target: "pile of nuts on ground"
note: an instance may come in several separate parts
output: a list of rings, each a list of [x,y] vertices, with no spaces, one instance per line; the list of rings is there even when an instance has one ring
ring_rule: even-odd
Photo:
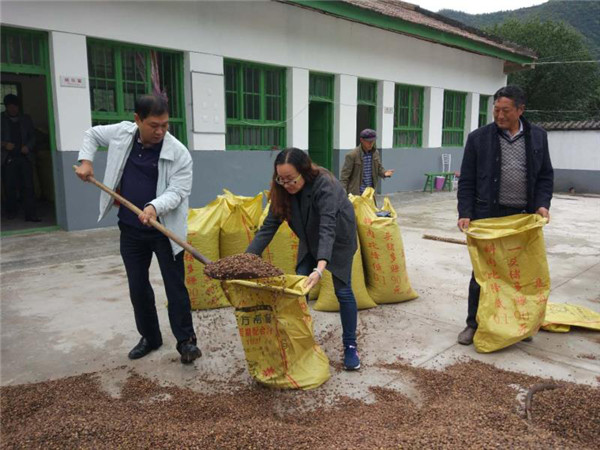
[[[504,371],[479,362],[470,361],[459,363],[442,371],[421,369],[399,363],[385,366],[416,386],[420,399],[416,402],[396,391],[380,387],[371,389],[377,400],[370,404],[344,397],[337,398],[334,404],[303,411],[302,402],[321,398],[319,391],[275,391],[256,385],[245,386],[226,394],[205,394],[177,387],[166,387],[131,373],[118,399],[102,391],[97,376],[90,374],[35,384],[1,388],[2,448],[67,448],[71,447],[124,448],[273,448],[325,449],[340,448],[524,448],[597,448],[600,434],[600,388],[557,381],[557,389],[537,392],[532,400],[531,421],[524,417],[518,394],[545,380],[531,376]]]
[[[233,279],[254,279],[281,276],[284,273],[279,269],[273,266],[255,254],[243,253],[222,258],[216,261],[210,263],[205,266],[205,274],[211,278],[220,280]]]

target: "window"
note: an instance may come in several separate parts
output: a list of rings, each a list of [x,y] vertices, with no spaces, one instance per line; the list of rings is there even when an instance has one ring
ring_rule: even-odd
[[[488,105],[490,96],[486,96],[480,95],[479,104],[479,117],[478,126],[481,127],[487,124],[488,120]]]
[[[358,105],[377,106],[377,82],[368,80],[358,80],[358,92],[357,101]]]
[[[396,85],[395,92],[394,131],[393,147],[422,147],[423,115],[423,108],[424,88],[414,86]]]
[[[237,149],[266,150],[285,147],[285,69],[271,66],[267,66],[235,61],[225,61],[225,85],[227,125],[226,144],[226,149]]]
[[[442,146],[462,146],[464,138],[465,107],[466,101],[466,93],[450,91],[444,91],[444,98],[443,122],[442,137]]]
[[[46,54],[46,43],[45,34],[40,32],[2,27],[2,32],[0,48],[0,59],[3,71],[7,71],[19,73],[44,74],[44,69],[47,65]]]
[[[92,116],[93,125],[117,123],[124,120],[133,121],[135,99],[141,95],[154,92],[165,94],[169,102],[170,132],[182,142],[186,142],[182,81],[182,55],[176,52],[160,51],[144,47],[93,40],[88,40],[88,62]]]
[[[333,90],[334,92],[334,76],[332,75],[316,73],[309,73],[309,99],[312,100],[332,102],[334,97]]]

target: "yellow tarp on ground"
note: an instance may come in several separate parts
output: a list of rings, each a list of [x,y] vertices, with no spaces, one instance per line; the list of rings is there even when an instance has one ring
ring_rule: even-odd
[[[223,199],[218,198],[203,208],[190,209],[188,215],[188,242],[207,258],[212,261],[219,259],[219,245],[220,225],[223,215],[227,210]],[[192,309],[210,309],[230,306],[221,288],[220,282],[212,279],[204,274],[204,265],[194,259],[192,255],[186,252],[184,256],[185,272],[186,276],[185,281],[190,297]]]
[[[511,345],[535,334],[539,329],[545,314],[547,301],[550,289],[550,279],[542,228],[548,221],[537,214],[520,214],[504,217],[472,221],[466,234],[469,252],[476,280],[481,287],[481,291],[477,316],[478,329],[474,337],[474,344],[477,351],[485,353],[495,351]]]
[[[286,275],[282,277],[252,281],[233,280],[225,282],[225,288],[229,299],[234,307],[239,333],[244,349],[250,375],[259,382],[268,386],[287,389],[309,389],[318,387],[330,378],[330,374],[328,358],[314,340],[312,319],[305,297],[307,292],[303,285],[305,277],[293,275]]]
[[[589,309],[578,305],[553,303],[548,302],[547,305],[544,319],[541,328],[546,331],[557,332],[569,332],[571,326],[581,327],[590,329],[600,331],[600,314]]]
[[[351,285],[357,304],[358,310],[372,308],[378,306],[371,298],[366,287],[363,267],[361,250],[359,245],[353,259]],[[321,286],[317,300],[313,309],[320,311],[340,311],[339,303],[335,294],[333,280],[331,273],[327,269],[320,283]]]
[[[374,191],[371,187],[366,189],[362,196],[349,196],[354,206],[365,273],[367,289],[372,300],[377,304],[400,302],[417,298],[417,293],[412,289],[406,269],[404,249],[400,229],[397,222],[397,215],[388,198],[384,198],[384,207],[380,210],[390,212],[390,217],[377,217],[377,209],[373,200]]]

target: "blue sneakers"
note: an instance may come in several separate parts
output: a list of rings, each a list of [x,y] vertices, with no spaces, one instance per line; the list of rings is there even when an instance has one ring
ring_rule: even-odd
[[[360,367],[360,361],[356,346],[350,345],[346,345],[344,352],[344,366],[346,370],[358,370]]]

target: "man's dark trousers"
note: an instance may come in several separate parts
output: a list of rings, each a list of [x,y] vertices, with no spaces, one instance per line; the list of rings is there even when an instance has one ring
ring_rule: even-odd
[[[466,322],[469,327],[477,329],[478,325],[476,319],[477,312],[479,303],[480,291],[481,288],[475,279],[473,271],[472,274],[469,286],[468,303],[468,313]],[[525,208],[515,208],[500,206],[499,211],[499,217],[503,217],[516,214],[526,213]]]
[[[162,344],[162,339],[155,302],[155,296],[149,280],[149,270],[153,253],[156,254],[163,280],[168,301],[168,314],[172,331],[178,343],[191,339],[195,343],[196,339],[193,327],[190,305],[189,295],[185,285],[184,276],[183,250],[174,257],[169,239],[158,231],[152,228],[141,230],[119,222],[119,228],[121,229],[120,246],[121,255],[126,269],[129,284],[130,296],[134,310],[137,329],[140,334],[147,339],[152,347],[157,348]]]
[[[27,155],[23,155],[14,148],[15,155],[10,155],[5,162],[3,174],[5,182],[7,205],[7,212],[11,214],[16,214],[18,210],[19,195],[20,195],[26,219],[36,218],[36,212],[34,188],[33,173],[33,164]]]

